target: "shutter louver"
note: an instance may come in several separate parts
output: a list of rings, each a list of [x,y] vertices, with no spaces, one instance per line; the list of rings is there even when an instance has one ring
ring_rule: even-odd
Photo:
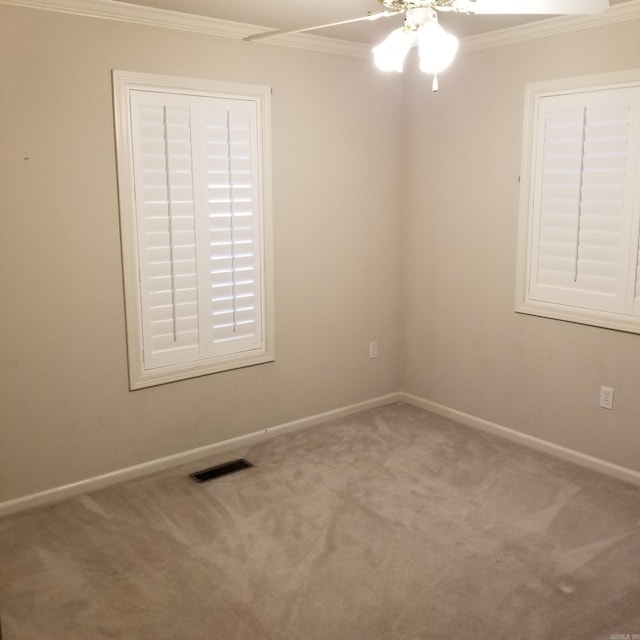
[[[131,101],[140,273],[140,280],[145,370],[195,360],[199,357],[198,309],[190,114],[188,97],[142,91],[133,91]]]
[[[630,129],[639,111],[629,90],[625,90],[545,97],[540,102],[539,118],[541,130],[535,166],[537,198],[534,202],[534,237],[530,279],[530,297],[534,299],[602,311],[622,313],[626,311],[628,280],[627,265],[630,257],[629,234],[633,219],[632,200],[632,184],[635,167],[635,155],[630,147]]]

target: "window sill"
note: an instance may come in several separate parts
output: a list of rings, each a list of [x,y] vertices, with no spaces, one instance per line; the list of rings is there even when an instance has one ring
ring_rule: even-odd
[[[551,303],[530,300],[516,305],[516,313],[536,316],[597,327],[606,329],[639,334],[640,330],[640,318],[633,316],[608,312],[595,311]]]
[[[234,355],[227,358],[220,358],[213,361],[202,361],[197,364],[189,363],[164,367],[152,370],[136,371],[134,367],[134,363],[130,363],[130,383],[129,387],[131,391],[197,377],[263,364],[275,361],[275,354],[261,351],[256,354],[245,355],[240,357]]]

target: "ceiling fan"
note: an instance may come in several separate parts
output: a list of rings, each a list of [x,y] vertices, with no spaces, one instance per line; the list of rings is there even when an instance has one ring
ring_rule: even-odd
[[[293,29],[272,30],[248,36],[245,40],[250,41],[281,35],[315,30],[368,20],[372,20],[405,13],[404,26],[392,31],[384,41],[373,48],[375,65],[385,71],[402,71],[405,59],[410,49],[415,46],[419,48],[420,67],[422,71],[433,75],[433,91],[438,90],[437,74],[447,68],[454,58],[458,48],[458,39],[444,30],[438,23],[437,12],[454,12],[473,15],[574,15],[597,13],[609,8],[609,0],[379,0],[384,9],[363,16],[331,23]]]

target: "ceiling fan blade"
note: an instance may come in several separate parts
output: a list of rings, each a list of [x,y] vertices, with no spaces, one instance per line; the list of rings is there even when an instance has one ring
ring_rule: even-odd
[[[609,7],[609,0],[454,0],[453,7],[456,11],[467,12],[480,15],[485,14],[514,14],[531,15],[544,14],[553,15],[576,14],[593,14],[603,11]]]
[[[400,13],[400,11],[388,10],[382,10],[382,11],[370,13],[365,16],[325,24],[293,29],[282,29],[272,30],[248,36],[242,39],[246,41],[251,41],[279,35],[299,33],[347,24],[354,23],[367,20],[371,21],[386,17]]]

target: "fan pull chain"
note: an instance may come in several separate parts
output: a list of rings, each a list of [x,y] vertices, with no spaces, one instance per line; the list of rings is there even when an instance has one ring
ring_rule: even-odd
[[[438,90],[438,81],[437,74],[434,74],[433,79],[432,86],[432,90],[433,92],[437,92]]]

